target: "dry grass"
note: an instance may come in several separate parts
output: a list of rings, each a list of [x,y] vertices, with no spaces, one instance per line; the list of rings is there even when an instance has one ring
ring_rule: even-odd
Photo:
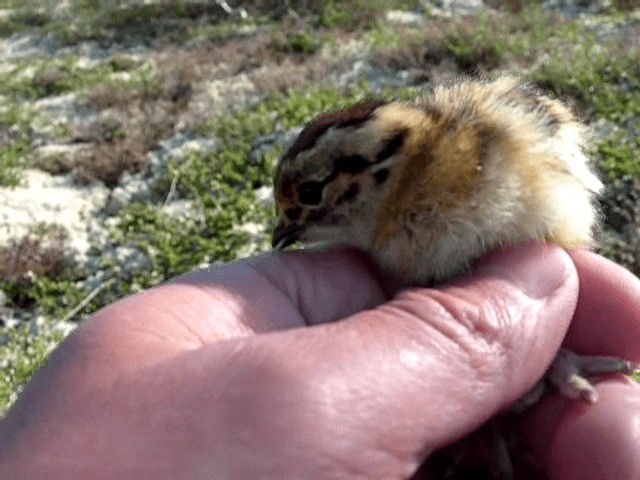
[[[148,152],[156,148],[160,140],[171,135],[181,111],[187,109],[193,89],[192,85],[196,78],[195,63],[178,62],[174,57],[174,62],[159,66],[159,76],[155,80],[136,87],[108,84],[98,85],[87,93],[87,101],[91,107],[101,112],[97,120],[89,123],[80,123],[73,126],[74,141],[92,144],[77,151],[70,162],[69,168],[77,182],[84,183],[98,180],[110,187],[115,187],[124,172],[134,173],[141,170],[147,162],[146,156]]]
[[[425,72],[425,77],[430,79],[430,73],[433,68],[437,67],[444,61],[453,61],[453,67],[459,72],[467,74],[484,74],[496,68],[500,62],[500,54],[496,49],[496,43],[488,38],[479,38],[477,20],[469,17],[442,19],[435,23],[431,23],[421,31],[404,29],[397,32],[402,41],[389,44],[383,44],[375,48],[373,52],[373,61],[379,66],[394,71],[406,70],[421,71]]]
[[[90,90],[86,95],[88,101],[91,106],[99,110],[103,110],[121,106],[134,101],[141,94],[133,89],[120,88],[111,84],[101,84]]]
[[[615,9],[616,8],[623,11],[631,11],[639,6],[637,0],[614,0],[613,5],[614,3]]]
[[[290,56],[290,52],[280,47],[279,40],[284,33],[280,32],[273,33],[265,31],[261,31],[252,35],[232,37],[216,41],[206,41],[190,49],[178,48],[163,49],[152,54],[158,68],[164,77],[179,77],[193,84],[206,80],[228,77],[267,65],[278,64]]]
[[[174,127],[177,102],[159,99],[155,101],[146,101],[142,97],[132,104],[119,104],[117,109],[113,106],[109,115],[102,118],[106,121],[89,125],[84,136],[84,140],[92,140],[91,147],[78,150],[71,160],[71,172],[78,183],[86,183],[99,180],[109,187],[115,187],[124,172],[134,173],[140,171],[147,162],[146,155],[149,151],[157,147],[160,140],[170,135]]]
[[[382,45],[374,49],[373,56],[374,62],[380,66],[394,71],[411,70],[427,70],[431,67],[440,63],[447,56],[444,44],[446,28],[441,25],[433,25],[421,32],[409,31],[400,31],[402,41],[400,45]],[[444,23],[449,23],[445,19]]]
[[[277,32],[261,31],[249,36],[230,37],[223,40],[204,42],[190,49],[165,49],[156,53],[154,59],[165,80],[163,89],[165,98],[170,91],[179,97],[182,92],[189,92],[189,96],[185,99],[178,124],[197,125],[204,113],[201,108],[202,100],[190,104],[190,99],[201,100],[209,97],[206,91],[208,82],[216,80],[226,80],[234,76],[245,73],[254,86],[256,94],[283,93],[311,81],[320,81],[330,72],[329,62],[318,53],[318,47],[322,41],[321,35],[315,35],[313,44],[307,49],[300,25],[285,21]]]
[[[112,143],[108,142],[102,142],[95,144],[93,148],[80,151],[74,156],[72,171],[74,179],[81,184],[89,183],[97,180],[112,188],[116,186],[124,172],[134,173],[141,170],[145,163],[144,156],[144,151],[134,139]]]
[[[326,59],[319,55],[314,55],[302,63],[288,59],[275,66],[270,66],[255,70],[249,77],[256,88],[258,94],[285,93],[293,89],[298,88],[309,82],[316,82],[320,81],[328,75],[334,66],[330,65]]]
[[[30,275],[55,277],[61,273],[66,265],[66,242],[69,234],[62,227],[55,225],[49,225],[44,230],[34,229],[19,239],[0,249],[0,280],[10,282],[22,282],[27,281]]]

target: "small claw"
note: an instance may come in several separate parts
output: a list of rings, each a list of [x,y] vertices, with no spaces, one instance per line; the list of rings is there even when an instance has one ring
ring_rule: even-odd
[[[577,374],[573,374],[564,384],[558,386],[560,393],[569,398],[579,398],[588,403],[596,403],[598,399],[598,395],[595,389],[587,379],[581,375]]]
[[[588,403],[594,403],[598,401],[598,395],[593,386],[586,377],[596,375],[610,373],[621,373],[630,375],[638,371],[639,365],[629,361],[613,357],[593,356],[581,356],[562,348],[558,353],[546,376],[547,380],[557,387],[561,394],[569,398],[575,399],[579,398]]]
[[[596,403],[599,397],[597,392],[587,377],[594,375],[613,373],[621,373],[627,375],[640,373],[640,364],[619,358],[599,356],[581,356],[563,348],[558,353],[552,364],[542,380],[537,383],[533,388],[512,407],[512,411],[518,413],[535,404],[544,393],[549,384],[555,387],[563,396],[573,399],[580,399],[588,404]]]

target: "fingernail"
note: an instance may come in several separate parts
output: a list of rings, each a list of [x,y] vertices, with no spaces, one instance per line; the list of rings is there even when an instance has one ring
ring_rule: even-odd
[[[563,285],[574,270],[573,265],[567,253],[557,246],[532,241],[515,246],[509,246],[488,255],[479,261],[475,266],[474,270],[479,273],[498,275],[506,279],[533,298],[542,298],[550,295]]]

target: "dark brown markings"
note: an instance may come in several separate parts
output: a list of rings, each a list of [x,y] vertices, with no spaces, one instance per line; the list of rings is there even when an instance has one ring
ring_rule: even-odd
[[[554,135],[559,131],[562,121],[552,114],[551,114],[545,117],[547,128],[550,134]]]
[[[518,85],[513,91],[514,99],[530,110],[537,113],[542,116],[550,133],[555,134],[563,121],[549,105],[549,99],[545,97],[541,90],[529,85]]]
[[[360,191],[360,185],[356,182],[352,182],[349,186],[347,190],[336,200],[336,204],[339,205],[351,201],[357,196]]]
[[[299,185],[298,189],[298,193],[299,203],[306,205],[312,205],[311,206],[320,204],[322,200],[322,194],[325,184],[324,182],[312,181],[308,181]]]
[[[315,209],[310,211],[306,219],[307,224],[314,223],[318,223],[331,213],[330,209],[326,207],[322,208]]]
[[[293,182],[289,179],[285,179],[282,183],[281,188],[281,192],[283,197],[288,198],[292,198],[294,194],[294,186]]]
[[[376,156],[376,162],[381,162],[385,160],[395,154],[401,147],[404,141],[405,136],[405,132],[399,132],[389,139],[386,144],[380,152]]]
[[[567,120],[561,116],[558,111],[555,110],[549,100],[543,97],[538,97],[537,99],[539,112],[540,110],[543,115],[546,123],[547,128],[552,135],[555,135],[558,131],[563,123]]]
[[[376,184],[380,185],[384,183],[387,179],[389,175],[389,170],[387,169],[381,169],[376,172],[373,175]]]
[[[352,155],[338,158],[334,162],[334,169],[340,172],[352,174],[360,173],[367,169],[371,164],[367,159],[359,155]]]
[[[284,213],[290,221],[297,221],[300,216],[303,210],[299,207],[296,207],[292,208],[286,209]]]
[[[425,114],[435,122],[442,120],[444,116],[440,108],[432,104],[428,103],[420,106],[425,113]]]
[[[320,136],[324,134],[330,127],[341,128],[357,125],[366,121],[370,118],[375,110],[387,102],[380,100],[368,100],[342,110],[325,113],[317,117],[306,126],[284,156],[287,159],[295,158],[300,153],[313,147]]]

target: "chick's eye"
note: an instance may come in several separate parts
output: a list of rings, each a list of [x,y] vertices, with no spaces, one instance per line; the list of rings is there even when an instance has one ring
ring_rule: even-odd
[[[313,181],[309,181],[301,184],[298,189],[298,195],[300,203],[306,205],[317,205],[321,203],[322,196],[323,184],[319,182]]]

